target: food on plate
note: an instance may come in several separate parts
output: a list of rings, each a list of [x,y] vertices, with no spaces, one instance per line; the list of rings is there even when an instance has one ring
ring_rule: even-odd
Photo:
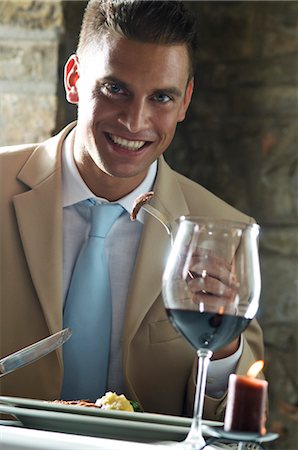
[[[144,205],[153,197],[154,193],[153,191],[149,191],[149,192],[144,193],[137,197],[134,201],[132,209],[130,216],[131,221],[135,221],[138,213],[142,207]]]
[[[68,405],[76,406],[93,407],[98,407],[95,403],[91,402],[88,400],[72,400],[68,401],[64,400],[55,400],[47,403],[57,404]]]
[[[132,412],[136,411],[141,412],[142,410],[138,402],[134,401],[130,401],[126,398],[124,394],[119,395],[114,392],[107,392],[105,395],[97,399],[95,403],[88,400],[68,400],[70,401],[62,400],[55,400],[49,403],[68,405],[76,406],[93,407],[99,408],[107,410],[116,410]]]
[[[123,394],[119,395],[118,395],[114,392],[107,392],[104,396],[96,400],[95,405],[103,409],[108,410],[117,410],[133,412],[134,411],[133,407],[130,402]]]

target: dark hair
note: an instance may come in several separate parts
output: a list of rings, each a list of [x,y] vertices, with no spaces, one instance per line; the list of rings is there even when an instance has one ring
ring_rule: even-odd
[[[81,29],[77,53],[80,59],[93,45],[98,44],[99,39],[102,35],[111,32],[116,32],[129,39],[135,40],[143,42],[162,44],[184,44],[187,46],[190,63],[190,76],[193,75],[195,63],[195,55],[197,44],[195,19],[186,8],[181,1],[113,0],[90,0],[86,8]]]

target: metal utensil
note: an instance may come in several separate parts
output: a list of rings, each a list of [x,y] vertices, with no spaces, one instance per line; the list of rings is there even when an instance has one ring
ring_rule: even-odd
[[[19,368],[27,365],[45,356],[53,351],[65,343],[70,337],[72,333],[70,328],[66,328],[52,335],[33,344],[7,356],[0,360],[0,377],[1,377]]]
[[[159,221],[163,225],[171,239],[171,243],[173,246],[174,237],[172,225],[170,220],[168,216],[147,202],[154,196],[154,191],[150,191],[142,194],[137,197],[134,202],[130,216],[131,220],[135,221],[140,210],[142,209]]]
[[[145,204],[140,207],[155,218],[163,225],[171,239],[171,243],[172,245],[174,240],[173,233],[173,229],[170,221],[166,216],[166,215],[151,205],[147,204]]]

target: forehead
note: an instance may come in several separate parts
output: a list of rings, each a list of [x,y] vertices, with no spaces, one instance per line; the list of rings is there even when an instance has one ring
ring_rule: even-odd
[[[154,82],[157,84],[186,84],[189,76],[189,57],[187,47],[185,44],[169,45],[150,43],[145,43],[128,39],[122,36],[109,34],[102,37],[100,44],[94,48],[87,64],[89,75],[91,70],[94,76],[100,77],[110,77],[114,76],[124,81],[135,80],[133,81]]]

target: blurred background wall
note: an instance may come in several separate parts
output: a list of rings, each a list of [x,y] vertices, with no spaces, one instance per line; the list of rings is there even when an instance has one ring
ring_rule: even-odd
[[[298,320],[298,153],[297,149],[298,87],[298,1],[196,1],[186,2],[198,17],[199,41],[195,94],[186,121],[178,126],[177,135],[166,157],[174,168],[198,182],[234,206],[255,217],[261,228],[260,248],[262,272],[262,290],[259,320],[263,328],[266,350],[265,367],[270,389],[270,413],[268,428],[279,433],[282,437],[267,448],[296,450],[298,441],[298,390],[297,386]],[[69,54],[76,50],[77,36],[86,1],[53,1],[5,0],[0,2],[0,145],[36,142],[47,138],[75,118],[75,107],[66,103],[62,84],[64,64]]]

